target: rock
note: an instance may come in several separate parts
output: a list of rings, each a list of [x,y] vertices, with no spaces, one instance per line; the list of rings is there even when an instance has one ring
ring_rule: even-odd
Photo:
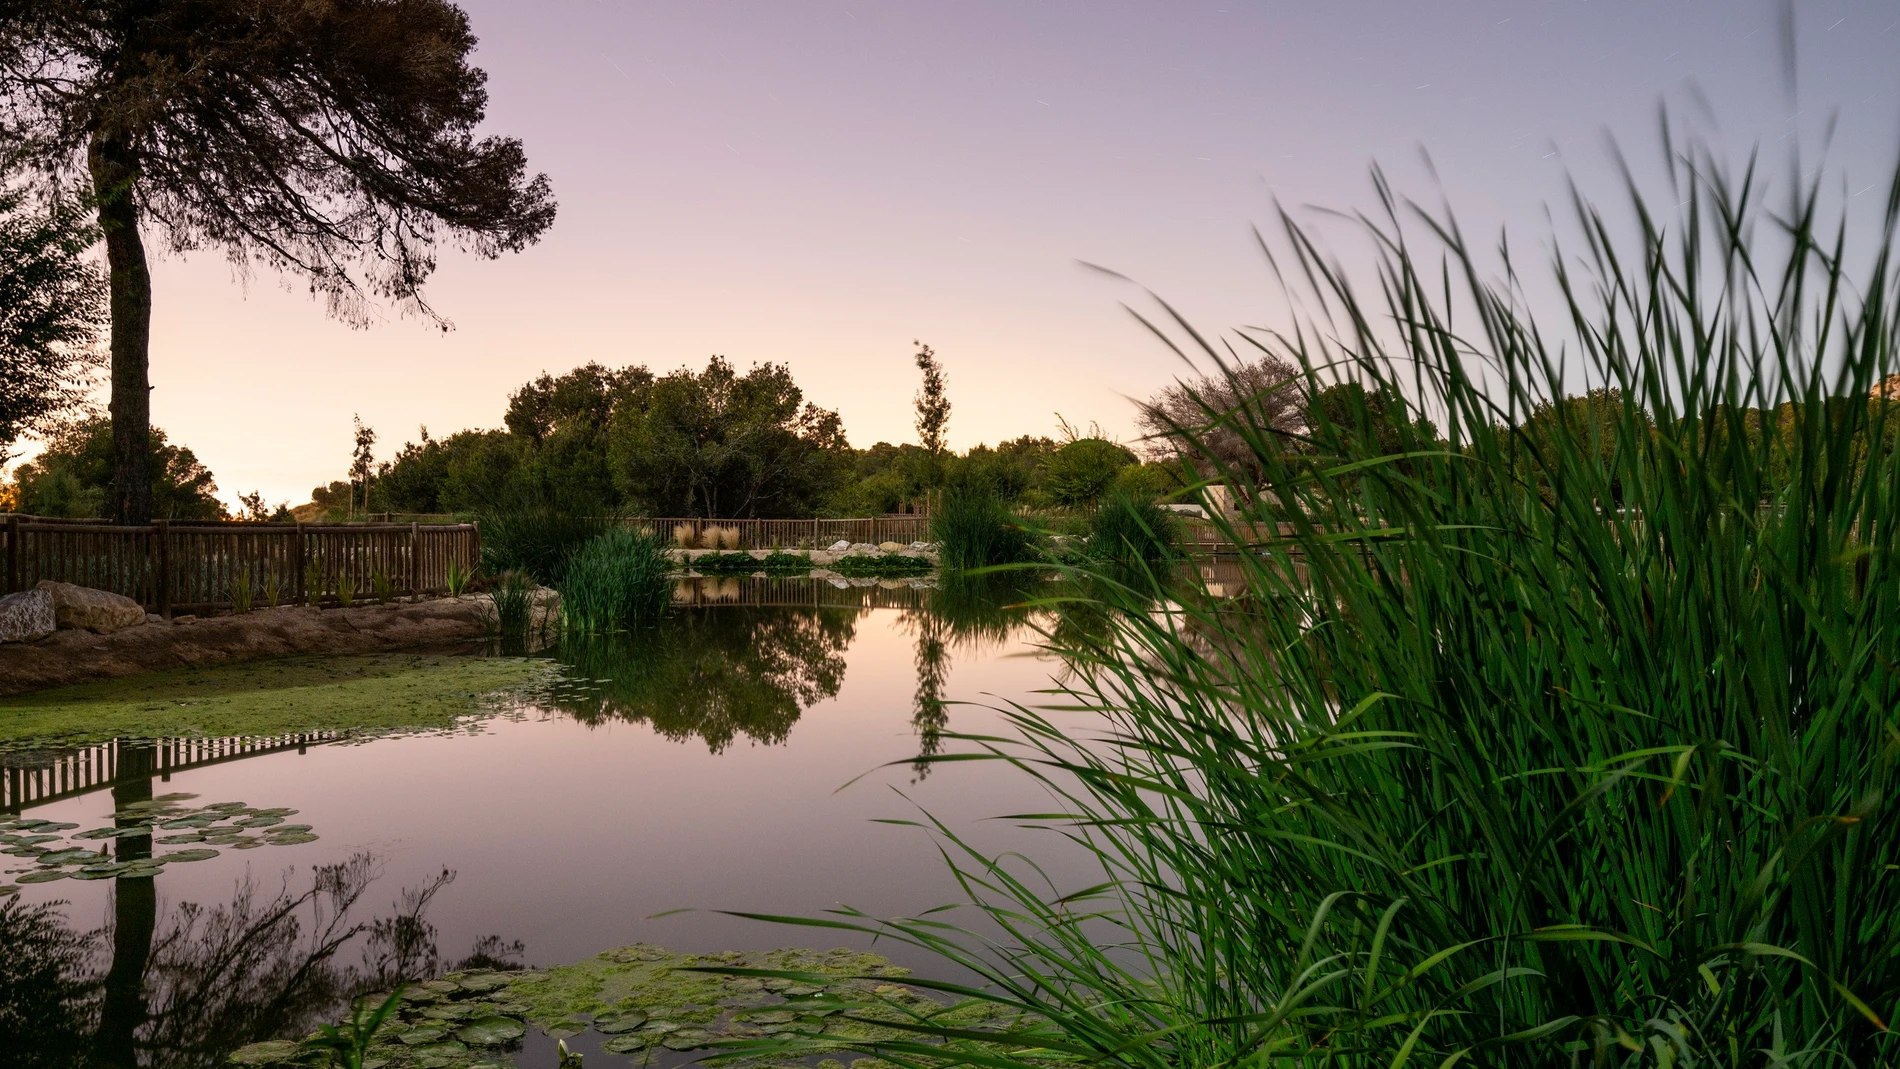
[[[906,545],[892,541],[886,541],[878,545],[878,549],[885,553],[896,553],[905,549]]]
[[[820,550],[809,551],[808,559],[815,568],[833,563],[835,558],[831,552]]]
[[[848,551],[853,554],[874,554],[878,552],[878,547],[870,543],[854,543],[849,545]]]
[[[149,624],[164,624],[164,618],[158,614],[148,612],[145,616],[145,622]]]
[[[0,597],[0,642],[21,642],[41,638],[57,629],[55,602],[50,592],[37,588]]]
[[[174,625],[181,625],[192,624],[196,622],[198,618],[195,614],[182,614],[174,616],[173,621]]]
[[[101,590],[43,579],[35,588],[49,593],[54,603],[58,628],[83,629],[99,634],[108,634],[144,623],[147,616],[142,606],[131,598]]]
[[[927,551],[933,548],[931,543],[924,541],[917,541],[910,544],[908,548],[914,551]]]
[[[846,552],[852,548],[852,544],[847,540],[841,539],[827,548],[830,553],[837,554]]]

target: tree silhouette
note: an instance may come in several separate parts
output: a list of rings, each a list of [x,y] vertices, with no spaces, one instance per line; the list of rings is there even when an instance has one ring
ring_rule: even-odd
[[[243,269],[258,264],[305,278],[333,314],[363,325],[371,300],[387,300],[412,313],[437,318],[421,295],[444,236],[487,258],[526,247],[550,226],[556,210],[545,175],[529,177],[519,140],[474,135],[486,109],[485,75],[467,62],[476,42],[464,12],[446,0],[0,0],[0,164],[58,179],[82,165],[97,197],[109,272],[115,477],[110,506],[118,522],[145,522],[151,509],[148,457],[151,284],[143,232],[153,228],[174,251],[219,248]]]

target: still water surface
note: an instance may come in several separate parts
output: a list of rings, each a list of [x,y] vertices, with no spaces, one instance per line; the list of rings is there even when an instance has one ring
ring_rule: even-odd
[[[431,975],[472,957],[548,966],[640,941],[693,952],[800,945],[856,945],[921,970],[936,968],[892,945],[723,916],[718,909],[813,915],[845,903],[879,916],[911,915],[958,898],[931,837],[917,829],[874,822],[927,810],[992,851],[1027,849],[1071,887],[1094,881],[1053,834],[986,818],[1049,808],[1047,796],[1007,765],[979,761],[932,767],[924,776],[911,763],[938,717],[959,732],[996,728],[997,714],[962,702],[1036,701],[1061,666],[1035,648],[1035,634],[1003,614],[933,613],[919,607],[732,606],[687,608],[639,643],[566,652],[565,680],[460,733],[385,738],[260,755],[119,785],[119,804],[148,790],[196,795],[186,806],[225,801],[294,809],[318,841],[237,851],[144,878],[26,885],[12,911],[53,903],[67,935],[92,938],[81,950],[93,985],[116,969],[103,1001],[72,1027],[91,1029],[98,1061],[151,1065],[212,1064],[244,1042],[298,1035],[334,1012],[343,994],[394,974]],[[112,825],[114,790],[103,789],[27,809],[23,815],[93,827]],[[40,980],[0,980],[0,1008],[46,998]],[[551,1064],[550,1044],[533,1035],[516,1064]]]

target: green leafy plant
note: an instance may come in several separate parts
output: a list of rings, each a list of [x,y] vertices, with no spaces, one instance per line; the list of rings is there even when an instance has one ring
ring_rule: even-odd
[[[1670,161],[1680,213],[1666,221],[1639,199],[1619,214],[1576,199],[1583,248],[1550,256],[1555,314],[1532,316],[1521,264],[1502,272],[1464,246],[1457,226],[1385,193],[1372,222],[1379,285],[1352,286],[1292,217],[1279,218],[1281,277],[1300,281],[1312,319],[1254,343],[1303,369],[1362,380],[1290,450],[1275,430],[1210,402],[1203,417],[1249,443],[1244,467],[1207,448],[1199,459],[1247,500],[1273,503],[1277,530],[1215,521],[1249,596],[1244,603],[1190,588],[1165,602],[1113,583],[1089,586],[1092,641],[1075,648],[1053,711],[1011,707],[1012,740],[968,737],[946,760],[1007,760],[1057,795],[1048,820],[1102,864],[1089,889],[1052,888],[1027,864],[985,854],[943,823],[933,826],[996,940],[934,920],[879,922],[859,913],[821,922],[904,942],[978,978],[964,987],[1046,1021],[1006,1056],[978,1055],[966,1035],[925,1021],[916,1027],[992,1067],[1065,1062],[1160,1069],[1254,1066],[1797,1066],[1894,1064],[1900,1049],[1889,1023],[1900,989],[1900,552],[1900,405],[1887,391],[1900,367],[1900,175],[1878,227],[1834,227],[1821,176],[1770,212],[1753,173],[1726,184],[1721,163],[1691,148]],[[855,1047],[896,1062],[928,1057],[919,1041]],[[1401,396],[1414,412],[1383,419],[1362,398]],[[1075,732],[1073,710],[1099,711],[1105,722]],[[1175,322],[1184,352],[1204,337]]]
[[[449,559],[446,576],[448,590],[451,597],[460,598],[467,588],[471,578],[470,572],[458,559]]]
[[[512,644],[524,642],[530,633],[537,585],[533,577],[523,571],[509,570],[500,574],[487,592],[490,599],[491,631],[504,642]]]
[[[871,578],[893,578],[924,575],[932,571],[934,566],[928,559],[891,553],[885,554],[841,557],[828,566],[831,570],[848,577]]]
[[[282,581],[274,570],[266,576],[262,585],[262,591],[267,605],[274,609],[280,606],[283,594]]]
[[[618,525],[610,516],[585,514],[551,506],[533,506],[495,509],[483,512],[478,521],[481,538],[482,571],[491,576],[508,571],[523,571],[539,582],[559,588],[573,553],[595,538]]]
[[[705,575],[746,575],[762,570],[761,560],[743,552],[714,552],[705,553],[689,561],[691,569]]]
[[[1038,556],[1039,537],[1024,520],[1010,512],[997,494],[985,485],[952,488],[945,494],[938,510],[931,518],[931,539],[937,543],[944,568],[951,570],[962,570],[1032,561]]]
[[[317,562],[313,561],[306,564],[304,576],[304,587],[306,603],[309,607],[318,607],[321,603],[325,586],[323,572]]]
[[[562,623],[566,629],[589,633],[620,630],[659,619],[670,605],[673,567],[659,538],[651,533],[615,529],[595,538],[573,556],[562,587]]]
[[[1138,498],[1112,490],[1090,517],[1086,543],[1087,556],[1097,562],[1137,566],[1157,571],[1176,556],[1180,535],[1178,518],[1149,498]]]
[[[375,600],[380,604],[388,604],[397,597],[397,585],[394,579],[384,571],[380,566],[372,571],[371,580],[371,586]]]
[[[322,1024],[315,1035],[302,1040],[305,1049],[326,1058],[327,1064],[335,1069],[363,1069],[378,1032],[384,1022],[399,1006],[405,985],[398,984],[395,990],[372,1009],[367,998],[356,1000],[349,1020],[341,1025]]]
[[[347,569],[339,573],[335,585],[336,593],[340,607],[347,608],[353,606],[357,589],[356,581],[352,573]]]
[[[227,591],[234,614],[246,614],[252,611],[254,603],[253,577],[248,570],[243,570],[234,575],[229,582]]]
[[[756,562],[758,569],[768,574],[787,575],[803,574],[810,571],[813,566],[808,556],[776,549]]]

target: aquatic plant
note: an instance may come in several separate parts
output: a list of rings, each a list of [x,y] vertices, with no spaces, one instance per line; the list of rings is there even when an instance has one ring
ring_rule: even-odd
[[[319,564],[315,561],[311,561],[306,564],[304,575],[304,590],[306,604],[310,607],[318,607],[322,600],[324,588],[324,576]]]
[[[791,575],[804,574],[812,570],[813,564],[808,556],[787,552],[775,548],[773,551],[757,561],[758,569],[768,574],[781,575]]]
[[[522,571],[544,584],[558,588],[564,579],[571,556],[590,541],[620,524],[611,516],[577,512],[546,505],[531,505],[487,510],[481,513],[477,522],[481,537],[481,568],[491,577],[509,571]]]
[[[838,559],[827,567],[843,576],[858,578],[893,578],[917,576],[930,573],[935,567],[928,558],[910,556],[894,553],[876,555],[846,556]]]
[[[613,631],[653,622],[663,616],[671,600],[671,573],[673,569],[658,538],[650,533],[615,529],[594,538],[573,555],[561,586],[563,626],[570,631],[591,632]]]
[[[337,1069],[364,1069],[379,1031],[401,1003],[406,985],[398,983],[393,991],[372,1008],[370,998],[355,999],[350,1019],[343,1025],[322,1024],[315,1035],[303,1041],[303,1048],[313,1054],[324,1056],[329,1064]]]
[[[389,604],[397,595],[397,586],[395,581],[382,567],[378,567],[372,571],[371,580],[371,586],[375,600],[380,604]]]
[[[353,606],[357,589],[357,585],[354,575],[347,568],[337,576],[335,584],[336,593],[339,605],[345,609]]]
[[[1085,733],[1039,709],[1009,709],[1015,737],[961,740],[975,756],[1010,761],[1060,796],[1047,819],[1101,862],[1099,887],[1062,888],[935,825],[997,941],[925,920],[816,919],[935,952],[1006,1004],[1043,1015],[1058,1035],[1040,1050],[983,1059],[987,1067],[1043,1065],[1043,1057],[1126,1067],[1490,1065],[1882,1065],[1900,1056],[1889,1022],[1900,999],[1900,721],[1900,411],[1885,386],[1899,368],[1898,177],[1878,228],[1835,227],[1818,176],[1770,213],[1753,171],[1725,183],[1721,164],[1691,148],[1670,161],[1679,213],[1667,221],[1636,197],[1626,227],[1578,196],[1581,255],[1552,253],[1555,316],[1533,315],[1522,263],[1497,271],[1464,244],[1454,221],[1380,192],[1378,286],[1351,286],[1291,217],[1279,218],[1281,270],[1314,318],[1252,342],[1317,377],[1325,368],[1410,399],[1414,417],[1385,423],[1346,396],[1344,417],[1321,416],[1301,443],[1211,403],[1185,440],[1218,426],[1244,438],[1257,478],[1205,458],[1247,499],[1269,504],[1285,535],[1217,522],[1262,613],[1192,596],[1163,609],[1098,589],[1104,638],[1075,656],[1060,707],[1100,710],[1106,723]],[[1229,354],[1175,321],[1181,349],[1220,364]],[[856,1048],[902,1060],[915,1049],[900,1042]],[[1877,235],[1874,249],[1847,247],[1854,232]]]
[[[938,546],[942,563],[947,570],[961,570],[1031,561],[1037,556],[1038,537],[1024,521],[1010,512],[997,494],[985,484],[953,488],[944,494],[939,510],[931,517],[931,537]]]
[[[1090,516],[1086,544],[1086,555],[1094,561],[1159,569],[1176,556],[1180,522],[1171,512],[1162,508],[1151,498],[1138,498],[1112,490]]]
[[[274,609],[280,606],[283,593],[282,582],[277,573],[273,571],[267,574],[262,585],[262,590],[267,606]]]
[[[517,644],[526,640],[531,631],[537,584],[530,574],[517,570],[507,570],[498,575],[487,592],[490,599],[490,630],[506,644]]]

